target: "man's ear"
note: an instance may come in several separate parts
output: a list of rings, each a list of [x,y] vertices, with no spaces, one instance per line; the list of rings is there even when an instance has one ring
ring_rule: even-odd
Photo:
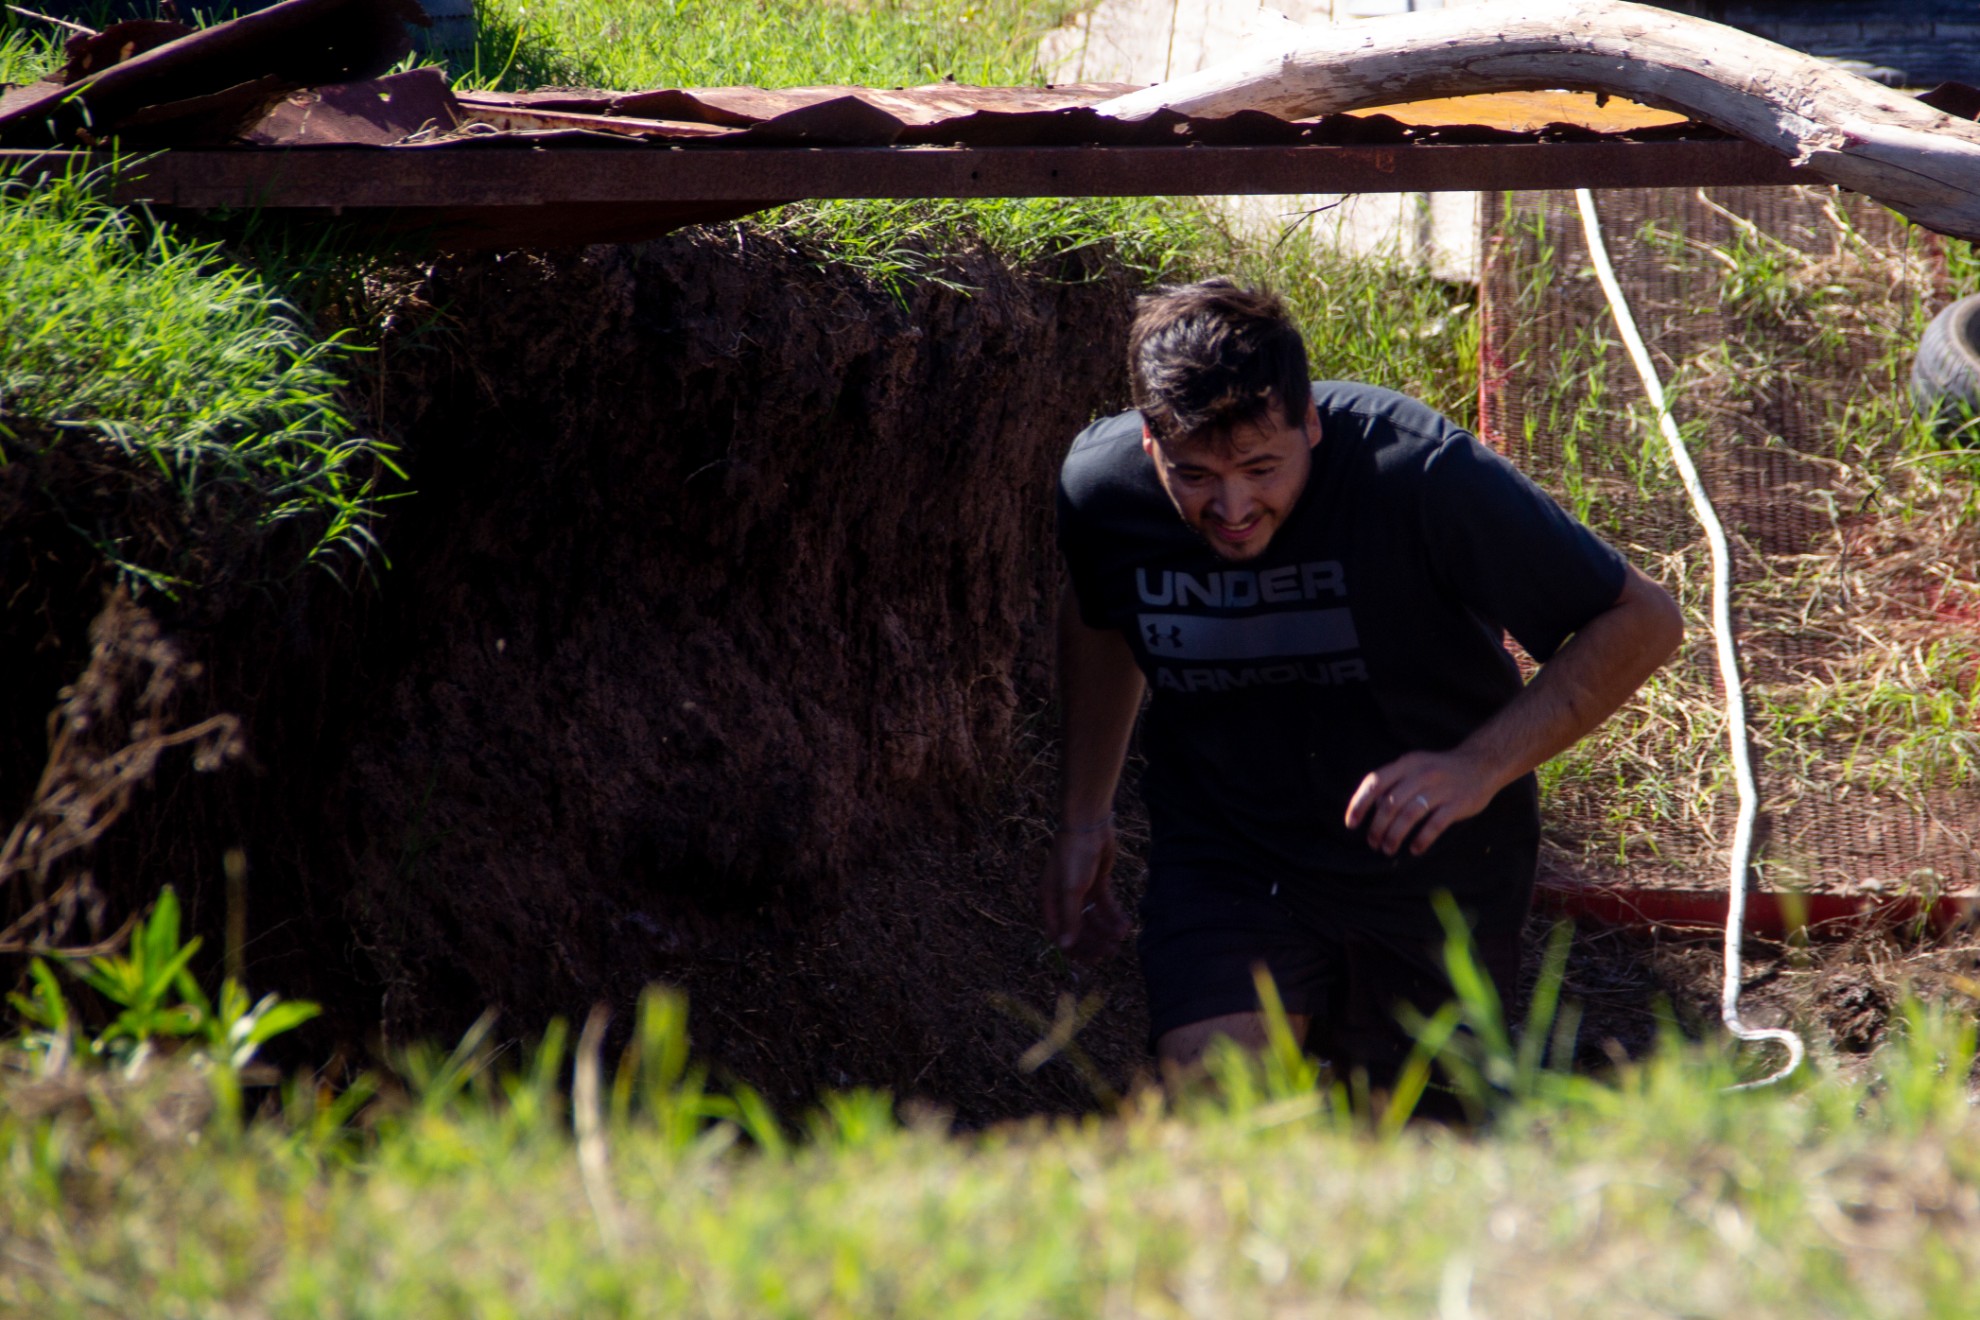
[[[1309,448],[1316,447],[1321,438],[1321,430],[1317,410],[1317,404],[1309,398],[1305,415],[1302,420],[1302,427],[1305,432]]]
[[[1153,459],[1155,455],[1156,442],[1151,430],[1145,422],[1142,428],[1142,447],[1146,455]]]

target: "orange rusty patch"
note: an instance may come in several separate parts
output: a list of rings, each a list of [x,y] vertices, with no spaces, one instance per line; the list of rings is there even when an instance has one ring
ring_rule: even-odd
[[[1649,107],[1611,95],[1599,108],[1594,93],[1555,91],[1535,91],[1475,95],[1437,99],[1350,112],[1358,115],[1383,114],[1408,124],[1435,126],[1474,124],[1511,131],[1530,132],[1558,122],[1580,125],[1599,132],[1616,132],[1686,123],[1684,115]]]

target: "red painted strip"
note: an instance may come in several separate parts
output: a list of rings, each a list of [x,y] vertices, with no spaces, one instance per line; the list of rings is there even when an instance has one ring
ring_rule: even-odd
[[[1915,925],[1936,934],[1980,921],[1980,895],[1958,895],[1927,899],[1911,896],[1851,896],[1828,894],[1758,893],[1747,896],[1744,929],[1755,935],[1781,939],[1800,929],[1814,939],[1840,939],[1870,927]],[[1540,906],[1567,915],[1625,927],[1652,928],[1662,926],[1724,929],[1729,901],[1724,891],[1637,889],[1615,886],[1542,881],[1535,898]]]

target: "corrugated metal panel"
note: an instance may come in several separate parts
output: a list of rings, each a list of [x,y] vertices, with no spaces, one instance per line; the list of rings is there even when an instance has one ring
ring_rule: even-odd
[[[1166,112],[1131,123],[1094,109],[1125,89],[1115,84],[987,89],[946,84],[904,89],[847,87],[675,89],[454,94],[434,70],[377,78],[403,54],[414,0],[291,0],[197,33],[155,24],[124,25],[83,44],[61,77],[0,96],[0,145],[16,168],[66,169],[102,146],[173,149],[125,171],[118,195],[163,205],[355,212],[383,226],[432,230],[457,243],[584,242],[640,237],[797,198],[1444,192],[1531,187],[1655,187],[1796,179],[1780,156],[1673,115],[1587,96],[1547,93],[1463,98],[1292,122],[1255,111],[1202,119]]]

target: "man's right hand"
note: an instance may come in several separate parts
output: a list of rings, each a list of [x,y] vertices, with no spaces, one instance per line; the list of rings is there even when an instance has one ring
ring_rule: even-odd
[[[1116,831],[1110,821],[1085,829],[1061,828],[1054,837],[1041,888],[1043,926],[1046,936],[1070,957],[1085,963],[1098,963],[1115,953],[1131,927],[1113,892],[1112,872],[1117,853]]]
[[[1111,812],[1128,744],[1145,686],[1128,641],[1119,630],[1091,628],[1083,622],[1070,586],[1062,593],[1059,616],[1059,673],[1063,723],[1062,790],[1058,804],[1062,826],[1055,835],[1042,883],[1042,923],[1047,937],[1070,956],[1087,963],[1098,962],[1115,952],[1130,926],[1113,893],[1112,872],[1117,850]]]

